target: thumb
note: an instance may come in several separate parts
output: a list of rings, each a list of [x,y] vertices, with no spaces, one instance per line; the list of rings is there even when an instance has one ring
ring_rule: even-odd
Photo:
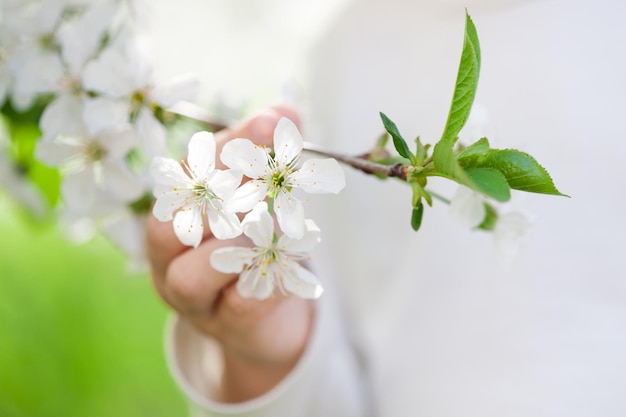
[[[215,137],[217,142],[218,155],[225,143],[234,138],[244,138],[249,139],[256,144],[263,146],[271,146],[273,142],[273,136],[274,130],[279,120],[283,117],[287,117],[299,127],[301,123],[298,113],[293,107],[283,104],[277,104],[266,109],[240,122],[234,126],[227,128],[215,133]]]

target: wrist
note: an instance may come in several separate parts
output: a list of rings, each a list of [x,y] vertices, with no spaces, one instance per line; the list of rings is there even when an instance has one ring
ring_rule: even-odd
[[[273,312],[274,317],[266,317],[257,323],[257,327],[246,341],[241,340],[235,344],[222,342],[223,371],[220,383],[219,397],[221,402],[242,402],[262,395],[271,390],[290,373],[299,361],[307,346],[313,324],[315,307],[312,302],[293,297],[286,300]]]

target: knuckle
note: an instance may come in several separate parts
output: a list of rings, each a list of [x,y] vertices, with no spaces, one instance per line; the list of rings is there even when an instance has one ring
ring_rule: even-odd
[[[182,262],[178,257],[171,262],[166,275],[166,284],[168,292],[181,309],[193,309],[211,304],[212,292],[204,276],[196,270],[190,267],[186,262]]]

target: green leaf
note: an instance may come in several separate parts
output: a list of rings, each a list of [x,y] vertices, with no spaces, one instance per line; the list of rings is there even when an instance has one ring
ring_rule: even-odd
[[[440,174],[461,184],[469,184],[470,181],[460,164],[457,161],[457,157],[453,150],[454,141],[450,139],[441,139],[435,146],[433,152],[433,159],[435,168]]]
[[[405,140],[401,135],[395,123],[387,117],[384,113],[381,112],[379,113],[386,131],[391,135],[393,140],[394,146],[398,153],[403,157],[413,161],[413,156],[408,147],[408,145]]]
[[[437,174],[473,189],[499,201],[508,201],[510,198],[510,187],[504,175],[495,169],[483,168],[474,168],[464,169],[457,161],[456,156],[452,148],[452,140],[441,140],[436,145],[433,153],[433,157]]]
[[[466,122],[469,116],[474,99],[477,87],[481,62],[480,46],[476,29],[468,13],[466,11],[466,21],[464,41],[460,63],[456,81],[454,93],[447,121],[441,138],[456,141],[458,134]]]
[[[423,215],[424,207],[420,199],[417,206],[413,207],[411,219],[411,227],[412,227],[414,231],[418,231],[420,229]]]
[[[415,157],[415,163],[421,165],[425,161],[428,155],[428,149],[430,145],[427,144],[426,146],[421,143],[421,140],[419,136],[415,139],[416,146]]]
[[[486,168],[496,170],[503,174],[511,188],[523,191],[530,192],[554,195],[567,196],[558,190],[548,172],[531,156],[523,152],[510,149],[504,150],[490,150],[482,155],[475,155],[459,159],[459,163],[466,168]]]
[[[471,168],[464,171],[470,179],[474,186],[473,188],[498,201],[504,202],[510,200],[510,187],[505,176],[496,169],[484,168]]]
[[[469,158],[484,155],[490,150],[489,143],[487,138],[482,138],[477,141],[463,150],[457,157],[459,161],[465,158]]]

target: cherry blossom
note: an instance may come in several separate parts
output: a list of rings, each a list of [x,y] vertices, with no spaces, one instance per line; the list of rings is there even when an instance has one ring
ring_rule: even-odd
[[[150,168],[155,185],[154,194],[157,199],[152,212],[159,221],[173,221],[174,231],[181,242],[186,245],[197,247],[202,240],[204,223],[203,219],[206,215],[212,234],[219,239],[229,239],[241,234],[240,222],[235,213],[226,209],[226,204],[241,181],[241,174],[231,170],[220,170],[215,168],[216,143],[212,133],[206,132],[198,132],[191,137],[188,146],[188,156],[183,168],[179,162],[169,158],[155,157]]]
[[[131,170],[125,158],[130,150],[135,146],[135,136],[133,130],[128,124],[122,124],[113,128],[105,129],[95,132],[91,132],[85,127],[76,126],[77,130],[69,134],[60,133],[51,139],[41,140],[37,143],[36,155],[39,160],[51,166],[60,167],[64,176],[61,188],[64,201],[68,208],[78,213],[88,213],[94,210],[98,197],[98,193],[104,193],[118,202],[123,204],[131,202],[139,198],[144,192],[143,184]]]
[[[221,154],[221,160],[227,166],[241,170],[250,180],[239,188],[234,198],[233,206],[237,211],[246,212],[269,196],[273,201],[273,210],[276,214],[281,230],[287,235],[296,239],[302,237],[305,231],[303,202],[295,195],[295,191],[299,190],[309,193],[338,193],[345,185],[344,173],[335,159],[308,159],[300,167],[300,162],[303,146],[303,139],[292,120],[282,117],[274,130],[274,149],[272,154],[269,149],[256,145],[247,139],[235,139],[226,143]]]
[[[312,220],[306,219],[302,238],[297,240],[285,235],[277,238],[274,229],[274,221],[268,210],[267,203],[261,202],[247,215],[242,222],[243,233],[253,241],[254,247],[226,247],[215,250],[211,256],[211,263],[214,268],[225,273],[240,273],[239,279],[236,285],[239,293],[245,297],[265,299],[271,296],[277,287],[283,294],[290,293],[306,299],[316,299],[320,297],[323,291],[321,284],[316,276],[297,262],[308,259],[308,253],[320,242],[320,231]]]

